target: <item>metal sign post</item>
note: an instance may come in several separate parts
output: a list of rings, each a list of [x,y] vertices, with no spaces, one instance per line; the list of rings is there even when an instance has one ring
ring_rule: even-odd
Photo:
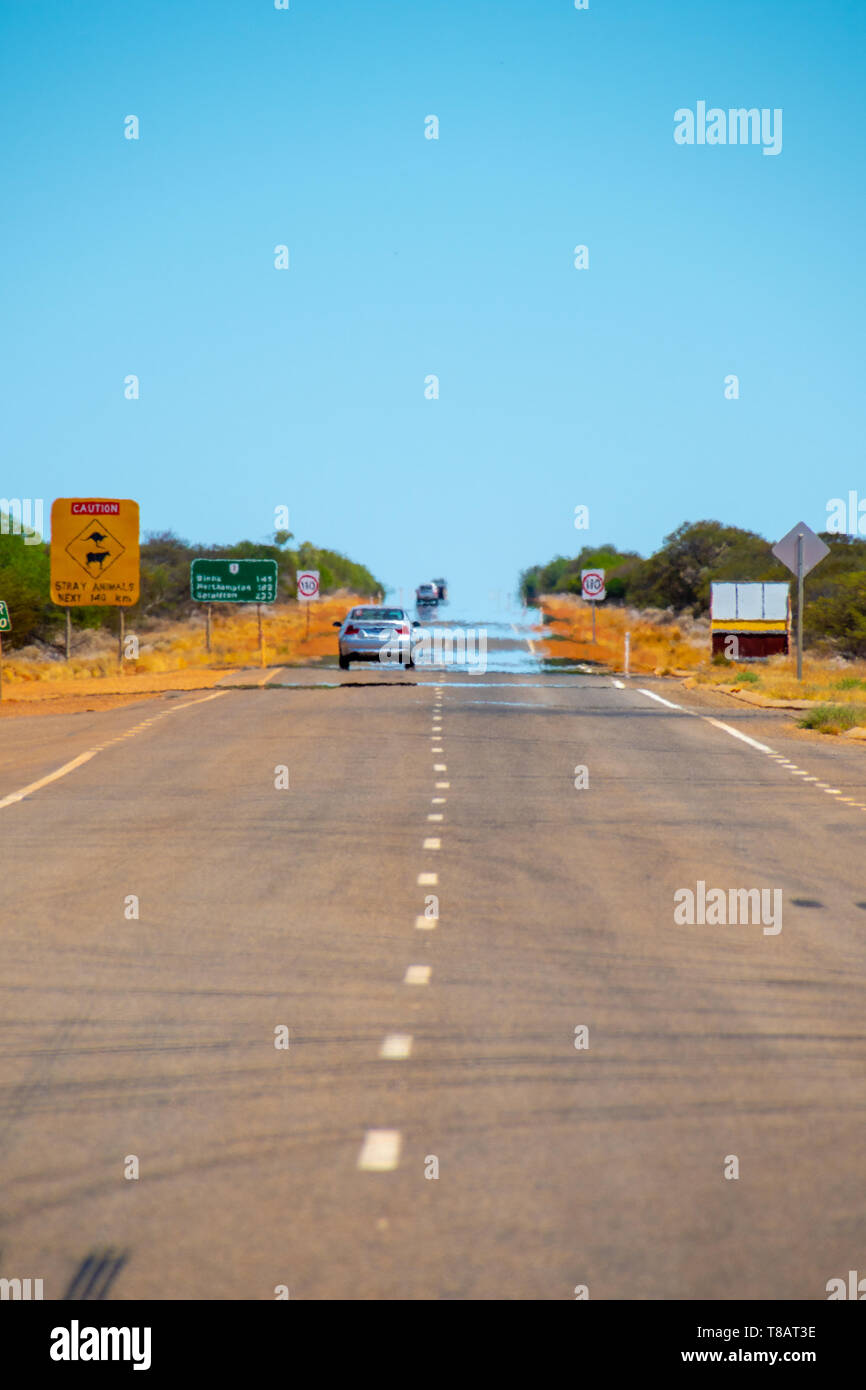
[[[582,598],[592,604],[592,644],[596,643],[596,603],[606,598],[605,573],[604,569],[586,569],[581,571]]]
[[[802,680],[804,587],[803,552],[804,537],[801,531],[797,539],[797,571],[798,593],[797,638],[797,680]]]
[[[9,616],[7,604],[0,600],[0,701],[2,701],[2,633],[11,631],[11,621]]]
[[[67,607],[65,611],[66,625],[66,646],[65,655],[67,662],[70,658],[71,650],[71,609]]]
[[[299,571],[297,575],[297,600],[307,604],[306,622],[306,639],[309,640],[310,630],[310,604],[320,596],[320,571],[307,570],[309,571]]]
[[[772,554],[797,576],[798,588],[797,643],[797,679],[802,681],[804,578],[829,552],[829,547],[804,523],[798,523],[772,549]]]
[[[206,643],[208,654],[212,648],[212,603],[255,604],[257,612],[259,658],[261,665],[265,665],[261,605],[274,603],[277,599],[278,579],[277,561],[270,559],[261,559],[195,558],[190,565],[191,599],[207,605],[206,624]]]

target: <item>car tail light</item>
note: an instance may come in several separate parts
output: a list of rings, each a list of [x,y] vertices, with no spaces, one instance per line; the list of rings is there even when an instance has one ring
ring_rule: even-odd
[[[399,635],[408,635],[410,630],[408,625],[404,624],[397,627],[394,631]]]
[[[357,635],[358,631],[358,628],[350,624],[345,630],[345,635]]]

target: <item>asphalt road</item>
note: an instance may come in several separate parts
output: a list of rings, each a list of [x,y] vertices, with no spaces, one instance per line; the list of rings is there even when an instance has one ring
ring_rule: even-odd
[[[784,719],[681,692],[679,685],[576,674],[443,676],[403,673],[317,673],[251,672],[217,694],[168,697],[104,713],[5,722],[0,753],[0,1276],[43,1278],[46,1297],[273,1299],[280,1284],[296,1299],[572,1299],[583,1284],[593,1299],[824,1299],[826,1281],[862,1265],[866,1233],[863,1198],[866,749],[792,736]],[[677,924],[674,894],[706,887],[781,889],[783,926]],[[72,761],[75,767],[16,798]],[[439,920],[422,917],[435,894]]]

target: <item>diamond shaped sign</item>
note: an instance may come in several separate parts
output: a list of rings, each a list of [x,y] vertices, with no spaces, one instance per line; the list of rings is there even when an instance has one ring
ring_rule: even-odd
[[[97,577],[107,572],[125,551],[124,545],[113,535],[104,519],[100,517],[95,521],[89,520],[78,534],[65,548],[67,553],[89,577]]]
[[[773,555],[789,568],[794,575],[798,575],[798,538],[801,534],[803,538],[802,552],[803,575],[808,574],[829,552],[829,547],[804,523],[798,523],[772,549]]]

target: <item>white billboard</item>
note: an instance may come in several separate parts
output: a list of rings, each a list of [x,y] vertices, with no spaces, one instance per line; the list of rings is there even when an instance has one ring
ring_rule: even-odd
[[[711,617],[713,621],[775,621],[786,623],[788,615],[788,584],[783,582],[719,582],[711,584]]]

